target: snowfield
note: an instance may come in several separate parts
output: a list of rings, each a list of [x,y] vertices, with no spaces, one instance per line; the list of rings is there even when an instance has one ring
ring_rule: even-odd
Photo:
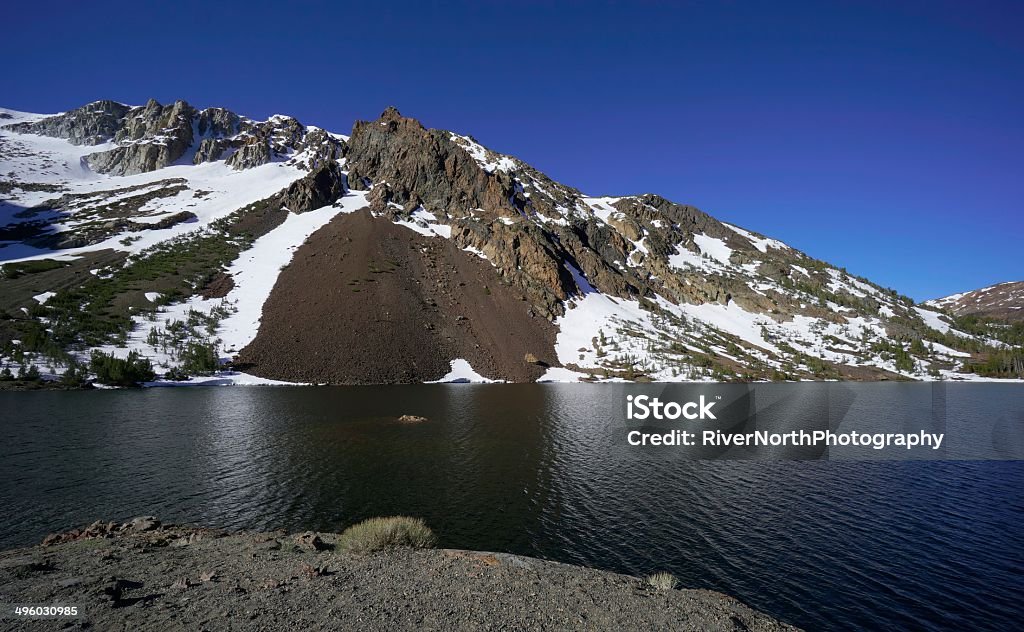
[[[0,248],[0,264],[44,258],[63,260],[73,259],[85,253],[111,249],[135,254],[169,239],[206,228],[213,222],[252,203],[270,196],[306,174],[303,170],[283,162],[271,162],[251,169],[234,170],[222,161],[197,165],[177,164],[146,173],[127,176],[110,176],[95,173],[82,166],[85,155],[111,148],[107,145],[91,146],[76,146],[64,140],[0,130],[0,140],[32,151],[29,158],[12,159],[0,153],[0,173],[14,172],[20,182],[62,186],[69,195],[86,195],[151,184],[170,179],[182,179],[187,188],[177,195],[150,200],[138,213],[146,213],[145,222],[154,223],[184,210],[196,214],[197,221],[179,223],[165,230],[121,232],[100,243],[84,247],[55,250],[40,249],[18,244]],[[16,191],[0,204],[0,223],[9,223],[12,208],[27,208],[53,198],[53,193],[42,191]],[[79,223],[73,213],[53,226],[56,232],[72,228]],[[106,205],[118,203],[118,195],[107,198],[96,197]],[[123,243],[126,237],[132,239],[131,243]],[[130,195],[138,195],[141,191],[133,191]]]

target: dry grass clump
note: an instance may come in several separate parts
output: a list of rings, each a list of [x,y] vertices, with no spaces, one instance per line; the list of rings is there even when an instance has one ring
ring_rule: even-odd
[[[651,575],[645,578],[646,583],[655,588],[661,590],[671,590],[676,588],[679,584],[678,580],[671,573],[665,572],[660,572]]]
[[[371,518],[350,527],[342,533],[337,543],[340,550],[356,553],[367,553],[396,547],[431,548],[437,541],[433,533],[425,524],[422,519],[402,516]]]

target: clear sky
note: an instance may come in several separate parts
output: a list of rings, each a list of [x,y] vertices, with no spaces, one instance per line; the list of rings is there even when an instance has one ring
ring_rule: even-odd
[[[182,98],[198,106],[223,106],[256,118],[280,112],[335,131],[347,132],[356,118],[373,119],[389,104],[431,126],[468,133],[495,150],[515,155],[561,181],[592,194],[657,193],[701,208],[723,220],[761,232],[920,300],[1024,276],[1024,2],[652,2],[267,3],[25,2],[7,0],[0,11],[4,24],[0,47],[0,106],[36,112],[63,111],[102,97],[140,105],[150,96],[164,102]]]

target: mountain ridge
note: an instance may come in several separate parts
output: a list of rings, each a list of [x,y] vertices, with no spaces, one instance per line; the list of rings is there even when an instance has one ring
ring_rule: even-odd
[[[551,179],[521,160],[487,149],[468,136],[429,128],[389,107],[376,121],[356,121],[350,136],[328,132],[280,114],[260,123],[219,108],[197,109],[182,101],[164,106],[152,100],[142,107],[102,101],[51,117],[4,111],[9,122],[0,123],[0,263],[0,308],[23,313],[0,321],[0,351],[8,367],[47,358],[52,365],[86,362],[94,350],[122,356],[132,349],[175,376],[216,372],[216,365],[191,366],[195,348],[256,375],[283,381],[362,383],[445,379],[472,354],[472,379],[539,380],[975,379],[990,357],[1018,353],[1020,342],[998,328],[959,330],[957,317],[872,283],[774,240],[653,194],[595,198]],[[317,323],[348,323],[335,336],[318,339]],[[345,355],[363,339],[377,339],[379,354],[367,347],[352,352],[373,362]],[[301,365],[319,343],[325,349],[315,371]],[[349,247],[346,230],[375,241],[363,248]],[[290,310],[304,314],[301,329],[288,320]],[[402,277],[405,290],[397,294],[388,279]],[[277,271],[258,262],[273,259]]]
[[[957,316],[972,316],[1013,321],[1024,320],[1024,281],[1006,281],[997,284],[925,301],[924,305],[952,313]]]

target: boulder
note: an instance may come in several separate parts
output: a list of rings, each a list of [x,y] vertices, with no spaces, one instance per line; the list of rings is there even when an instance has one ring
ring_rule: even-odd
[[[281,198],[281,204],[293,213],[300,213],[323,207],[333,203],[345,193],[344,176],[338,163],[332,160],[327,162],[315,171],[290,185]]]
[[[295,543],[301,548],[312,551],[321,551],[330,549],[332,547],[322,540],[319,535],[310,531],[308,531],[295,536]]]
[[[152,516],[141,516],[133,519],[121,527],[125,530],[129,530],[139,532],[143,532],[158,529],[161,525],[160,520]]]
[[[403,424],[417,424],[425,422],[429,420],[426,417],[406,414],[399,417],[398,421]]]

